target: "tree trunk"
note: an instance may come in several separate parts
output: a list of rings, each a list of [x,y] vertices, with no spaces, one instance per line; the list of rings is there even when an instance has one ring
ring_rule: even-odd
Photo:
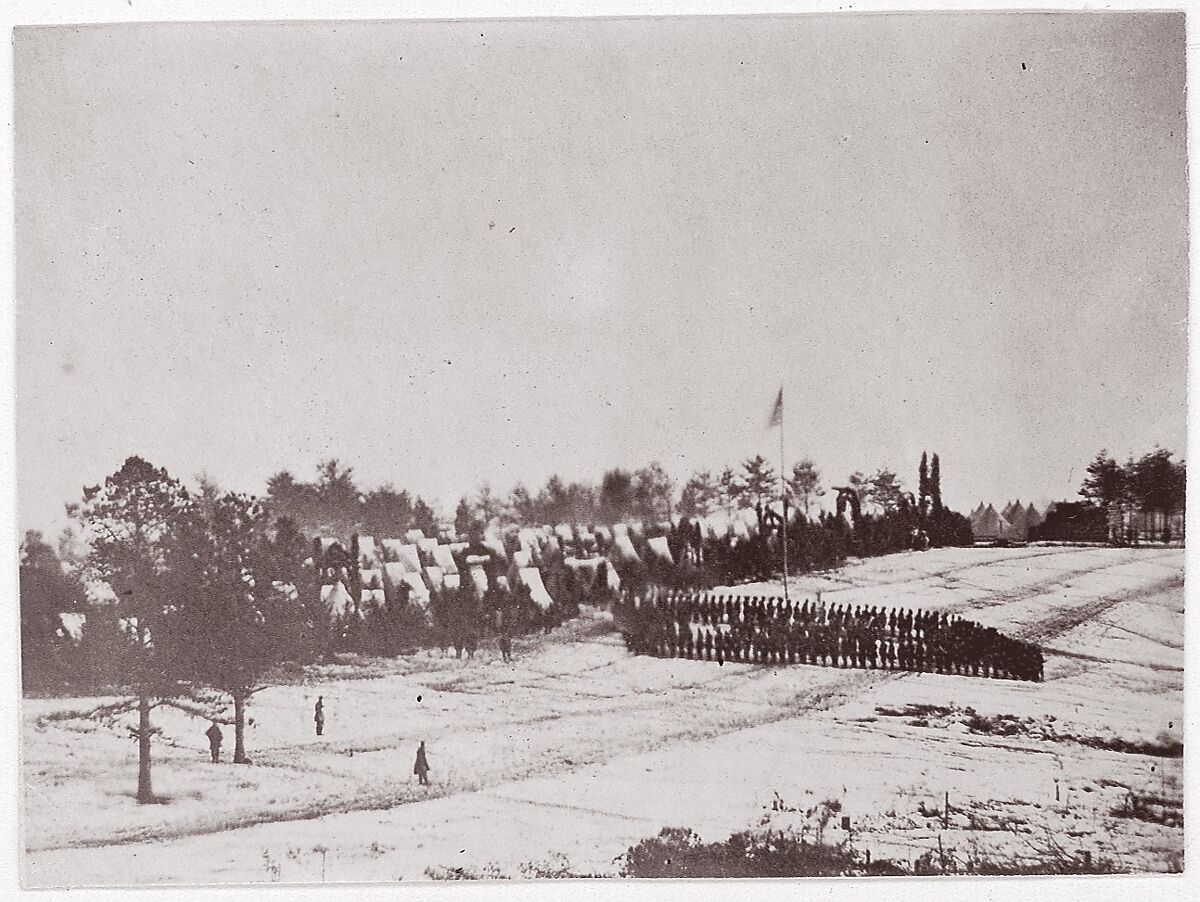
[[[149,804],[155,802],[151,781],[151,738],[150,703],[148,697],[142,696],[139,700],[139,727],[138,732],[139,754],[139,766],[137,800],[139,804]]]
[[[233,762],[238,765],[248,763],[245,753],[244,743],[245,710],[246,694],[245,690],[240,689],[232,693],[234,703],[235,721],[235,748]]]

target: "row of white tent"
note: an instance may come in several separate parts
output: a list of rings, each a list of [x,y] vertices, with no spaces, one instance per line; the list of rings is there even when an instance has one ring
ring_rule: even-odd
[[[1012,541],[1022,541],[1027,540],[1030,530],[1044,522],[1044,515],[1031,503],[1024,507],[1018,499],[1008,504],[999,512],[990,503],[985,507],[982,502],[978,506],[970,515],[970,521],[974,538],[978,541],[994,541],[1000,539],[1006,539]]]

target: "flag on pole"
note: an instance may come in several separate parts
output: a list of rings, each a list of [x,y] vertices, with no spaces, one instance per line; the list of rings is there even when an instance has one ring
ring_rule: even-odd
[[[783,412],[783,389],[780,387],[767,424],[768,429],[780,426],[782,422]]]

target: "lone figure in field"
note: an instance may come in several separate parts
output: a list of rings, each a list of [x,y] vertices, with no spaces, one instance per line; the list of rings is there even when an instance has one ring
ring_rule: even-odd
[[[221,746],[223,741],[223,733],[218,725],[214,720],[205,734],[209,741],[211,757],[212,763],[219,763]]]
[[[323,736],[324,718],[323,696],[319,696],[315,705],[314,712],[314,716],[315,732],[317,736]]]
[[[428,774],[430,768],[427,760],[425,748],[425,742],[421,741],[417,751],[413,772],[418,776],[420,785],[429,785]]]

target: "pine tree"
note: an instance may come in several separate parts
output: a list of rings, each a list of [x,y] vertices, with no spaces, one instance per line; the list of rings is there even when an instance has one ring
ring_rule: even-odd
[[[195,504],[177,480],[139,457],[131,457],[101,486],[86,489],[78,515],[92,546],[85,565],[90,577],[108,584],[115,594],[117,617],[126,626],[128,641],[119,665],[121,676],[136,697],[94,711],[98,716],[111,716],[137,708],[139,725],[133,732],[139,747],[138,803],[155,803],[151,778],[151,736],[158,731],[151,724],[151,709],[183,694],[186,671],[177,645],[172,642],[169,613],[188,588],[178,580],[187,557],[178,540],[189,530],[196,513]]]
[[[943,509],[940,479],[940,461],[938,453],[934,453],[931,460],[929,478],[929,492],[932,503],[932,508],[935,516],[940,515]]]
[[[923,451],[921,457],[919,467],[919,511],[922,519],[925,517],[929,508],[930,498],[930,477],[927,456],[927,452]]]

